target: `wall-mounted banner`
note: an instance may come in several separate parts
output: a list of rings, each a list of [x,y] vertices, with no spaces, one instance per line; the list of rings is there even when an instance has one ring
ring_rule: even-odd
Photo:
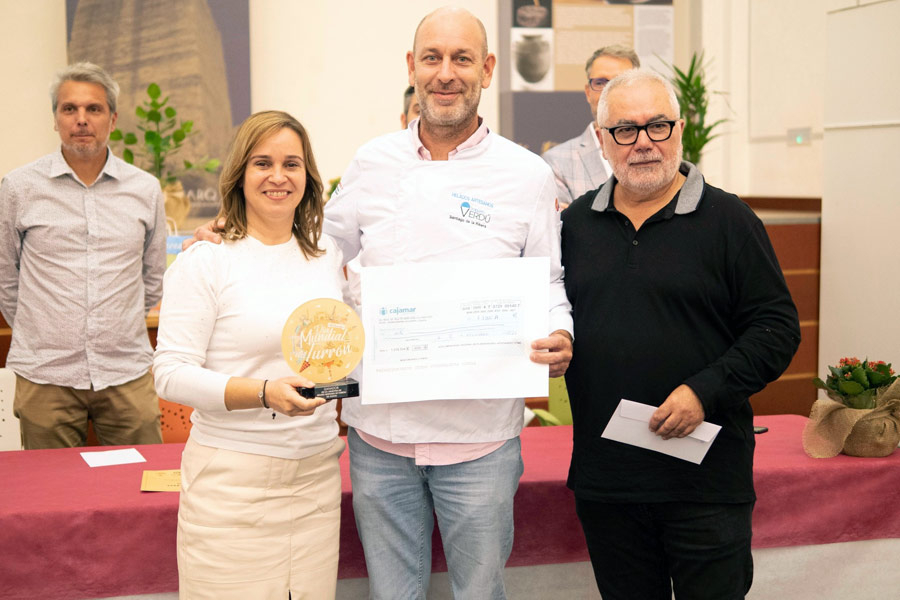
[[[206,221],[217,213],[220,202],[217,183],[219,174],[196,167],[212,159],[224,159],[234,128],[250,115],[249,0],[66,0],[69,62],[90,61],[104,68],[120,85],[117,127],[124,133],[135,133],[137,140],[127,145],[125,141],[111,141],[112,151],[120,157],[129,149],[134,155],[134,164],[152,172],[152,159],[144,149],[146,129],[164,128],[171,121],[170,135],[185,122],[192,122],[181,147],[166,158],[167,170],[174,173],[176,181],[166,186],[167,216],[174,220],[178,230],[191,230],[193,223]],[[156,101],[164,105],[158,112],[161,118],[157,123],[136,115],[136,109],[146,107],[149,84],[156,84],[162,92]],[[171,117],[165,113],[167,107],[176,110]]]

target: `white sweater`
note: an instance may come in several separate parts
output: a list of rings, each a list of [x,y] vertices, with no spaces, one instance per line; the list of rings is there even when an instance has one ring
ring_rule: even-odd
[[[273,419],[271,410],[257,409],[228,411],[223,403],[226,384],[231,377],[248,377],[272,380],[294,374],[281,353],[281,335],[285,322],[296,307],[309,300],[325,297],[341,300],[341,254],[331,237],[324,236],[320,244],[327,254],[307,262],[295,240],[270,247],[249,236],[241,240],[216,245],[206,242],[197,243],[181,254],[165,274],[157,347],[153,368],[157,392],[162,398],[193,407],[191,437],[201,444],[224,449],[283,458],[299,458],[312,455],[327,447],[338,433],[334,403],[321,405],[312,416],[288,417],[280,413]]]

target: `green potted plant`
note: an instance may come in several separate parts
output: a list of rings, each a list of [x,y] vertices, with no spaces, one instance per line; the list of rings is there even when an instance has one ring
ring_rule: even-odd
[[[147,89],[148,99],[136,107],[137,127],[141,135],[116,129],[110,135],[110,140],[124,144],[122,159],[132,165],[138,160],[138,166],[156,176],[166,196],[166,214],[180,226],[191,207],[179,178],[190,170],[201,170],[215,174],[221,162],[217,159],[205,158],[195,163],[184,159],[180,165],[173,164],[172,159],[180,150],[186,139],[196,133],[191,120],[176,122],[177,110],[169,104],[169,96],[161,99],[162,93],[158,84],[152,82]]]
[[[855,357],[840,358],[838,366],[829,366],[829,374],[825,381],[817,377],[812,380],[816,387],[825,391],[829,398],[850,408],[859,409],[868,409],[875,408],[877,395],[886,390],[897,378],[891,364],[883,361],[861,361]]]
[[[714,130],[728,119],[719,119],[711,123],[706,123],[710,92],[708,90],[703,53],[693,53],[688,69],[684,71],[672,64],[666,63],[671,72],[668,78],[675,88],[677,96],[685,123],[682,139],[684,160],[696,165],[700,161],[703,149],[707,143],[719,136]]]
[[[824,390],[829,398],[815,400],[802,436],[803,447],[807,454],[814,458],[826,458],[835,456],[840,453],[860,457],[884,457],[893,453],[900,442],[900,381],[889,363],[882,361],[861,361],[855,357],[841,358],[837,366],[828,366],[829,374],[824,382],[817,377],[812,381],[817,387]]]

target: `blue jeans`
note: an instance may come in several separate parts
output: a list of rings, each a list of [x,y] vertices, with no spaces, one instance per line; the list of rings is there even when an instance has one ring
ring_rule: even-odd
[[[502,573],[513,543],[513,500],[523,469],[519,437],[512,439],[493,452],[476,460],[451,465],[417,466],[414,459],[383,452],[364,442],[351,428],[348,437],[355,520],[365,554],[371,599],[424,599],[429,586],[431,567],[431,542],[435,513],[438,519],[454,600],[506,599]]]
[[[742,600],[751,587],[753,572],[751,549],[751,519],[753,503],[733,504],[716,504],[681,502],[615,504],[592,501],[576,497],[576,511],[582,525],[598,587],[604,600],[671,600],[673,589],[676,600]]]

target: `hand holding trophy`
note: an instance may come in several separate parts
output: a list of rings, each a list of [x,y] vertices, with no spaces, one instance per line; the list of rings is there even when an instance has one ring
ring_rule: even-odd
[[[320,397],[329,400],[360,395],[358,381],[347,377],[360,361],[364,350],[365,338],[361,320],[352,308],[340,301],[328,298],[319,298],[305,303],[295,309],[285,323],[282,335],[282,352],[291,369],[316,383],[314,388],[297,388],[299,394],[305,398]]]

